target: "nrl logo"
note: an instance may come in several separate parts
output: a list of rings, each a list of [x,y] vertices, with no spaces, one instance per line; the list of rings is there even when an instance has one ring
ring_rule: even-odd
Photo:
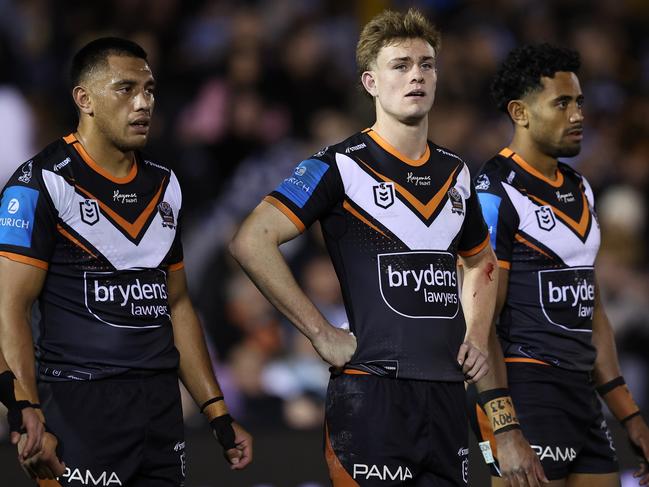
[[[540,228],[546,231],[550,231],[555,227],[556,223],[552,209],[548,206],[543,206],[535,211],[537,219],[538,224]]]
[[[373,186],[373,190],[374,200],[376,205],[381,208],[386,209],[393,205],[394,201],[394,183],[391,182],[385,183],[386,182]]]
[[[85,223],[91,226],[95,224],[99,221],[99,209],[97,201],[92,199],[87,199],[79,203],[80,209],[81,220]]]

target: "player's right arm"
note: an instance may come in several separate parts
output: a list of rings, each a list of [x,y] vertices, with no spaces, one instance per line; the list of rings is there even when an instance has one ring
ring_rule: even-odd
[[[268,300],[296,326],[311,342],[316,350],[323,359],[334,367],[343,367],[351,358],[356,348],[356,340],[354,336],[330,324],[298,285],[279,249],[280,245],[298,236],[301,232],[287,216],[269,203],[263,202],[246,218],[230,245],[230,251],[251,279]]]

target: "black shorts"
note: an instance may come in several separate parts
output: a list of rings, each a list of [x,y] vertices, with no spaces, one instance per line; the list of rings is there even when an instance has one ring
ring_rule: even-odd
[[[331,378],[327,392],[325,422],[325,454],[333,487],[353,485],[368,486],[394,486],[398,485],[447,487],[466,486],[468,478],[468,429],[464,385],[458,382],[434,382],[396,379],[365,375],[342,374]]]
[[[588,373],[571,371],[543,364],[517,362],[507,364],[508,383],[515,409],[524,435],[538,455],[549,480],[565,479],[570,473],[606,474],[619,471],[613,440],[602,413],[601,406]],[[492,475],[499,475],[497,459],[492,430],[484,412],[477,402],[475,387],[470,387],[468,396],[471,425],[480,443],[488,440],[496,461],[490,464]]]
[[[41,401],[48,426],[63,442],[62,456],[67,468],[63,476],[58,479],[61,486],[87,486],[172,487],[183,486],[185,475],[184,430],[177,374],[173,372],[153,375],[125,376],[94,381],[42,382],[39,386]]]

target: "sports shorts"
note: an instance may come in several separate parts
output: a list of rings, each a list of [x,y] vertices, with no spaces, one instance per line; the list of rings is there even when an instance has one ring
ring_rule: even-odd
[[[464,385],[460,382],[437,382],[395,379],[349,371],[331,377],[327,391],[325,421],[325,454],[333,487],[366,486],[390,486],[445,487],[466,486],[468,481],[468,427]]]
[[[602,474],[615,472],[619,470],[612,437],[602,413],[600,402],[588,373],[562,369],[536,361],[524,362],[520,359],[506,359],[509,388],[523,434],[539,457],[548,480],[562,479],[573,473]],[[489,463],[492,475],[499,476],[497,453],[493,433],[483,409],[478,405],[475,387],[471,386],[468,395],[470,421],[479,443],[488,441],[495,462]],[[488,459],[487,445],[483,443],[483,454]]]
[[[177,372],[153,373],[132,372],[122,376],[94,381],[77,381],[43,382],[39,384],[41,403],[49,427],[63,443],[62,459],[66,464],[65,473],[57,480],[61,486],[81,486],[178,487],[184,485],[185,471],[185,451],[183,422]]]

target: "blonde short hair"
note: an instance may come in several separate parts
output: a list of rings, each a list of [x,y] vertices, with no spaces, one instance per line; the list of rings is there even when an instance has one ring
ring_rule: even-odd
[[[436,28],[419,10],[411,8],[407,13],[386,10],[374,17],[364,26],[357,45],[356,54],[357,67],[359,76],[366,71],[371,70],[371,65],[376,59],[381,48],[403,39],[421,39],[429,43],[434,48],[436,55],[441,47],[441,34]]]

